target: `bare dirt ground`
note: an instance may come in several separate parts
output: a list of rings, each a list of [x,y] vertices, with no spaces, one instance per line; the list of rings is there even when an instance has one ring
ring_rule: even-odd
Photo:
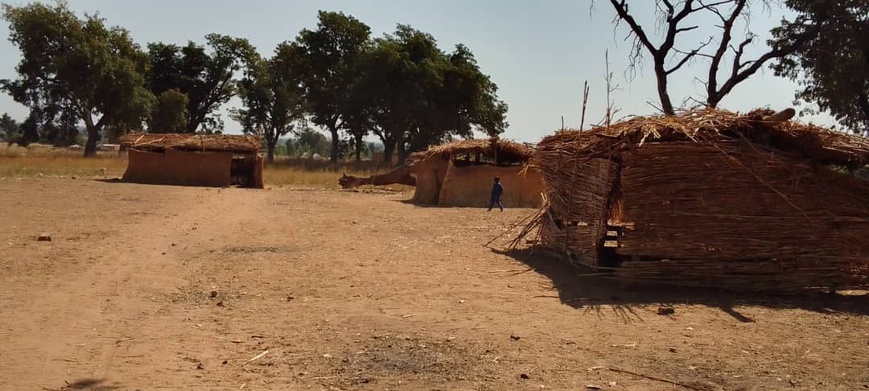
[[[604,278],[580,276],[571,267],[525,250],[502,255],[482,246],[531,210],[486,213],[479,209],[421,208],[402,202],[404,196],[290,189],[252,190],[148,186],[77,179],[0,179],[0,390],[270,390],[274,389],[351,390],[527,390],[544,389],[665,390],[766,390],[771,389],[850,390],[869,389],[869,300],[866,296],[793,298],[751,297],[709,293],[626,290]],[[674,315],[657,315],[661,305],[673,307]],[[34,240],[42,232],[52,234],[50,243]]]

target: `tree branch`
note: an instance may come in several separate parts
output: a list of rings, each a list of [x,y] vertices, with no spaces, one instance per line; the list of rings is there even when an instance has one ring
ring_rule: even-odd
[[[653,54],[653,56],[657,55],[658,50],[651,42],[644,30],[628,12],[626,2],[626,0],[609,0],[615,9],[620,19],[624,20],[629,26],[643,46]]]
[[[732,38],[732,30],[736,20],[746,5],[747,0],[736,0],[737,3],[730,16],[725,19],[722,28],[722,37],[718,48],[712,58],[709,69],[707,88],[707,96],[713,96],[718,86],[717,78],[721,63]],[[712,8],[718,16],[724,18],[716,8]],[[739,53],[733,63],[739,63]],[[752,38],[749,38],[749,43]],[[741,48],[745,47],[741,45]]]
[[[672,68],[666,71],[667,76],[668,75],[676,71],[686,64],[690,59],[698,55],[705,56],[709,55],[699,53],[700,51],[711,43],[714,37],[710,37],[706,42],[702,44],[697,48],[686,54],[684,58]],[[679,53],[685,53],[677,49],[673,49]]]

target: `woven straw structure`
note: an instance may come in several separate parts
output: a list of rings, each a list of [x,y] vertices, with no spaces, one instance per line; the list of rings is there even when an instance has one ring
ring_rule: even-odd
[[[844,171],[864,166],[869,160],[869,143],[866,139],[793,122],[777,120],[771,111],[757,111],[744,115],[718,110],[684,112],[676,116],[638,117],[608,127],[583,132],[567,130],[545,138],[538,146],[531,163],[543,172],[548,202],[529,227],[538,229],[542,245],[566,255],[575,263],[598,269],[612,270],[623,279],[683,286],[712,287],[749,291],[793,291],[836,288],[869,289],[869,185]]]

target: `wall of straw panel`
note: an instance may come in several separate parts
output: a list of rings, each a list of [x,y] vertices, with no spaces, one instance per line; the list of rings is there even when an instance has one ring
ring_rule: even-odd
[[[136,183],[223,187],[230,185],[230,170],[233,154],[229,152],[192,152],[172,150],[166,150],[165,153],[149,152],[134,149],[130,149],[128,155],[128,166],[123,177],[124,181]]]
[[[623,263],[618,274],[639,281],[647,280],[684,286],[715,286],[729,289],[786,291],[832,287],[859,289],[868,287],[855,270],[865,270],[869,256],[869,193],[866,183],[855,178],[798,162],[781,152],[761,151],[735,141],[715,144],[681,143],[647,144],[622,156],[623,167],[621,179],[623,219],[635,222],[635,231],[628,230],[620,240],[618,254],[669,260],[665,262],[654,260]]]
[[[416,183],[413,201],[418,205],[438,205],[439,195],[444,182],[449,163],[448,159],[436,157],[430,159],[422,160],[415,163],[416,171]]]
[[[799,163],[779,152],[760,153],[737,142],[712,145],[687,142],[648,144],[622,155],[623,167],[621,176],[623,220],[637,223],[635,231],[627,231],[621,239],[620,254],[659,258],[678,258],[720,260],[783,258],[796,259],[852,256],[865,257],[869,252],[869,191],[864,182],[822,168],[816,169],[806,164]]]
[[[487,207],[490,200],[494,176],[500,178],[505,191],[500,200],[505,207],[524,208],[540,207],[542,203],[542,194],[544,190],[544,185],[541,173],[533,168],[522,173],[522,166],[511,166],[475,165],[459,167],[449,163],[439,200],[439,206],[464,207]]]
[[[549,204],[548,216],[543,220],[559,220],[563,222],[561,229],[552,224],[542,226],[541,237],[543,245],[557,250],[567,248],[573,256],[572,260],[586,266],[598,266],[600,246],[606,231],[607,214],[609,200],[618,175],[618,164],[608,159],[585,157],[572,153],[548,151],[540,153],[538,165],[542,167],[547,197]]]

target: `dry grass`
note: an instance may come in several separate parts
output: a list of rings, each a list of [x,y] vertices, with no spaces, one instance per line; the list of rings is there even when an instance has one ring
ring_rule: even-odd
[[[40,145],[32,145],[26,148],[16,146],[0,147],[0,178],[53,177],[121,177],[126,169],[127,161],[125,157],[119,157],[116,152],[100,152],[96,158],[84,159],[80,150],[72,150]],[[372,167],[357,169],[347,163],[335,170],[326,163],[313,164],[296,161],[281,161],[273,165],[266,165],[263,175],[266,186],[295,186],[326,189],[339,189],[338,180],[342,174],[364,176],[386,172],[389,169],[379,169]],[[408,190],[405,186],[393,186],[392,189],[401,191]]]

